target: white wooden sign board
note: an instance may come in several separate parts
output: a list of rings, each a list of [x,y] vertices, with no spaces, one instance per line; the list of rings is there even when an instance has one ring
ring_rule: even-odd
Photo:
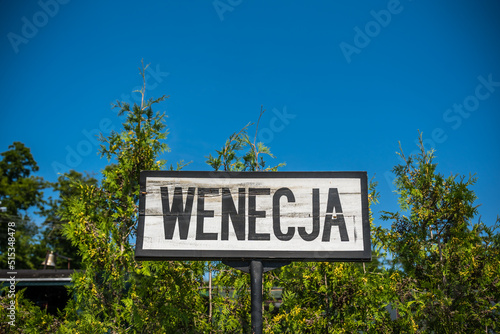
[[[140,260],[231,260],[266,259],[305,261],[371,261],[371,247],[368,208],[367,172],[206,172],[142,171],[140,208],[136,250],[136,258]]]

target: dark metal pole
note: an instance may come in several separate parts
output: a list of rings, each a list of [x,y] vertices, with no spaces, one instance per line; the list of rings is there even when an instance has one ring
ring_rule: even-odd
[[[250,264],[251,293],[251,313],[252,333],[258,334],[262,334],[263,329],[262,310],[262,287],[263,265],[261,261],[256,260],[252,260]]]

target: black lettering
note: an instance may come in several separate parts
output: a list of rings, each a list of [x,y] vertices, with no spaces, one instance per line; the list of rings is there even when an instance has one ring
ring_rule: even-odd
[[[279,188],[275,193],[273,197],[273,227],[275,236],[280,240],[285,241],[292,239],[295,232],[295,227],[289,227],[286,234],[282,233],[280,223],[280,199],[282,196],[286,196],[289,202],[295,202],[295,198],[293,192],[288,188]]]
[[[221,240],[228,240],[229,228],[229,217],[231,217],[232,224],[237,238],[237,240],[245,240],[245,188],[239,188],[238,191],[239,195],[238,200],[238,213],[236,210],[232,196],[230,190],[227,188],[222,188],[222,201]]]
[[[312,214],[313,229],[311,233],[307,233],[305,227],[298,227],[299,234],[303,240],[307,241],[311,241],[315,240],[318,236],[320,231],[320,216],[319,212],[320,210],[320,206],[319,189],[313,189],[313,193],[312,204],[313,205]]]
[[[256,195],[270,195],[270,188],[249,188],[248,221],[249,227],[248,240],[270,240],[270,234],[264,233],[256,233],[256,218],[266,218],[266,211],[256,211]]]
[[[196,240],[217,240],[217,233],[206,233],[202,230],[204,230],[204,217],[214,217],[214,210],[204,210],[205,195],[218,195],[220,191],[216,188],[198,188],[197,215],[197,221]]]
[[[179,222],[179,231],[180,239],[187,240],[191,216],[194,195],[195,191],[195,187],[189,187],[187,193],[186,204],[183,210],[183,204],[182,187],[175,187],[174,192],[174,197],[172,203],[172,209],[169,208],[169,200],[168,187],[160,187],[161,192],[161,196],[163,216],[165,239],[172,239],[177,219]]]
[[[340,234],[341,241],[349,241],[349,239],[343,214],[343,213],[337,188],[329,188],[327,207],[325,219],[324,230],[322,241],[326,242],[330,241],[331,230],[332,226],[338,226]],[[335,207],[336,218],[333,218],[333,213]]]

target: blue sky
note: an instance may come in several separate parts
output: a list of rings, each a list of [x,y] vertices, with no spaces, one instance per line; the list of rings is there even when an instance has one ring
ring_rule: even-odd
[[[164,157],[172,164],[180,160],[193,161],[186,170],[209,170],[204,158],[222,146],[228,136],[248,123],[257,121],[261,104],[267,110],[261,120],[258,139],[268,145],[277,158],[272,163],[287,162],[283,171],[365,171],[378,182],[381,201],[374,209],[379,223],[377,211],[398,209],[390,170],[400,161],[397,155],[399,140],[406,154],[415,150],[418,130],[422,131],[427,148],[435,148],[440,172],[446,175],[477,173],[478,181],[474,187],[483,221],[491,225],[500,213],[500,133],[500,45],[498,41],[500,5],[499,1],[433,1],[429,0],[341,1],[251,1],[247,0],[86,2],[66,0],[19,1],[2,0],[0,15],[1,96],[0,151],[4,152],[13,141],[20,141],[30,148],[40,167],[39,176],[54,182],[58,173],[72,169],[99,172],[108,162],[98,157],[95,134],[120,129],[121,120],[109,105],[118,99],[130,102],[138,101],[135,91],[141,83],[138,69],[142,59],[151,65],[147,73],[148,97],[171,96],[160,108],[168,114],[167,125],[170,131],[167,142],[172,151]]]

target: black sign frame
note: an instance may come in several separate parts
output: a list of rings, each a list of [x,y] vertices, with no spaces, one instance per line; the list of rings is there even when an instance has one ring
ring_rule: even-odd
[[[323,172],[249,172],[195,171],[141,171],[140,178],[139,217],[136,242],[135,257],[138,260],[184,260],[221,261],[225,260],[236,261],[247,261],[255,259],[275,261],[338,262],[366,262],[371,261],[371,240],[369,216],[368,189],[367,172],[359,171],[337,172],[333,171]],[[361,188],[362,223],[363,229],[363,250],[347,251],[340,251],[336,250],[322,251],[299,250],[295,251],[257,250],[234,250],[229,252],[225,250],[167,250],[143,249],[145,221],[146,189],[146,179],[151,178],[218,178],[222,180],[236,178],[259,178],[268,179],[289,178],[293,179],[302,178],[335,179],[342,178],[359,179]]]

